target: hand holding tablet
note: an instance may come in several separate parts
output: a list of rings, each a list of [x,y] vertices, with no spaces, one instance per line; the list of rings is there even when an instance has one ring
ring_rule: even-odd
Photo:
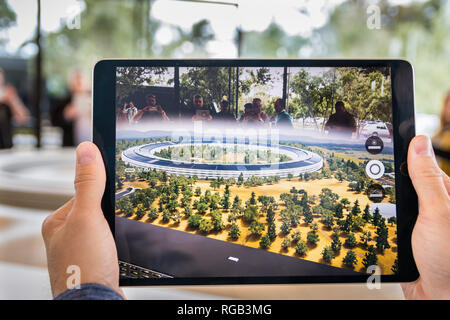
[[[96,219],[101,216],[101,212],[91,217],[95,204],[100,202],[102,193],[93,193],[96,199],[90,199],[91,205],[84,208],[74,206],[74,202],[90,189],[92,185],[85,183],[79,183],[78,191],[74,199],[59,209],[45,220],[43,227],[43,233],[47,251],[48,265],[53,295],[56,296],[67,289],[67,276],[66,269],[70,264],[79,263],[80,255],[88,275],[82,278],[83,283],[88,282],[106,285],[121,294],[118,284],[119,273],[115,246],[106,221],[99,223],[92,223],[92,219]],[[450,299],[450,275],[448,271],[448,266],[450,262],[450,254],[446,247],[447,232],[450,227],[448,217],[450,200],[448,194],[449,177],[438,170],[434,157],[427,155],[417,155],[416,149],[423,150],[429,148],[427,138],[423,136],[418,136],[412,141],[410,149],[410,164],[409,169],[414,183],[428,188],[418,188],[421,209],[413,236],[415,258],[421,275],[416,282],[402,284],[406,299]],[[74,243],[74,234],[80,235],[84,238],[91,239],[101,234],[110,235],[101,240],[96,240],[97,246],[93,247],[84,241],[80,241],[69,251],[70,246]],[[104,169],[100,162],[92,167],[91,175],[99,177],[96,180],[101,188],[104,183]],[[68,212],[72,215],[71,220],[77,219],[81,225],[88,226],[80,229],[68,220]],[[432,197],[427,196],[430,192],[438,195],[440,205],[436,208]],[[89,148],[88,152],[99,153],[85,143],[78,149]],[[430,176],[420,172],[429,172],[436,171]],[[89,209],[90,215],[83,214]],[[98,273],[95,266],[101,267]],[[86,252],[94,252],[88,256]],[[444,187],[447,194],[445,198]],[[78,170],[78,175],[83,172]],[[102,266],[106,261],[107,265]],[[79,150],[79,154],[84,150]]]
[[[107,179],[102,208],[115,237],[121,269],[121,284],[132,285],[165,284],[346,282],[364,282],[374,269],[381,274],[382,281],[408,281],[418,278],[411,250],[411,234],[417,214],[417,199],[409,178],[401,168],[405,166],[408,145],[414,134],[413,72],[409,63],[397,60],[106,60],[98,63],[94,72],[94,142],[100,147],[106,167]],[[160,103],[171,121],[139,120],[132,123],[115,122],[114,108],[109,112],[104,106],[122,105],[124,101],[133,101],[138,107]],[[152,70],[163,70],[148,87],[146,79],[124,79],[136,68],[149,69],[144,73],[152,78]],[[225,101],[229,107],[227,118],[233,117],[235,122],[215,120],[214,110]],[[206,81],[202,78],[205,72],[213,74],[217,82]],[[121,83],[137,83],[143,81],[131,91]],[[209,114],[208,121],[196,118],[200,111]],[[266,121],[248,121],[248,115]],[[282,119],[290,126],[282,126]]]
[[[217,284],[329,282],[366,282],[368,275],[363,271],[374,264],[381,268],[381,281],[414,281],[403,286],[406,298],[450,298],[448,234],[450,219],[449,178],[437,167],[428,138],[414,136],[412,69],[408,63],[395,60],[372,61],[364,60],[161,60],[116,61],[111,60],[98,63],[94,72],[94,141],[100,150],[105,166],[98,165],[99,152],[83,143],[77,152],[76,197],[45,220],[43,230],[53,294],[57,295],[67,287],[67,266],[78,265],[82,270],[81,281],[103,284],[118,292],[119,270],[121,285],[176,284]],[[267,93],[293,109],[299,101],[309,110],[288,130],[276,125],[276,113],[268,125],[269,131],[261,131],[261,127],[243,128],[240,122],[230,122],[224,127],[214,121],[192,123],[192,99],[210,105],[221,99],[226,99],[235,118],[242,117],[243,102],[249,104],[252,98],[250,91],[242,95],[239,85],[254,68],[267,73],[273,81]],[[156,122],[116,122],[116,112],[127,101],[134,101],[141,109],[149,92],[123,97],[114,95],[123,68],[166,68],[174,86],[148,88],[172,117],[163,126]],[[362,86],[367,78],[373,79],[369,91],[382,83],[380,96],[388,95],[389,104],[375,104],[383,113],[366,113],[384,120],[362,119],[353,101],[338,90],[347,83],[338,80],[356,73]],[[225,68],[237,77],[228,79],[230,86],[217,97],[207,96],[205,88],[189,86],[179,74],[209,67],[213,72]],[[327,74],[334,74],[332,103],[336,109],[318,109],[305,82],[309,79],[326,79]],[[377,164],[383,175],[371,177],[365,168],[371,162]],[[270,112],[271,100],[257,98],[262,104],[257,112]],[[417,199],[412,184],[416,189],[419,200],[420,213],[417,219]],[[87,154],[90,161],[82,160],[81,153]],[[272,137],[261,140],[260,134]],[[405,169],[407,155],[409,175]],[[337,123],[340,130],[331,130]]]

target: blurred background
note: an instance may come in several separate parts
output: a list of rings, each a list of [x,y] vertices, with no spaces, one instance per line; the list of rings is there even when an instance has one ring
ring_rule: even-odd
[[[442,152],[441,166],[448,165],[444,159],[450,149],[449,123],[450,117],[450,0],[363,0],[355,1],[333,0],[133,0],[0,0],[0,256],[0,299],[50,298],[44,247],[39,233],[43,218],[69,198],[73,192],[74,145],[78,142],[73,130],[78,116],[72,109],[72,97],[81,93],[90,94],[92,68],[98,60],[108,58],[382,58],[408,59],[415,69],[416,132],[432,136],[438,152]],[[271,296],[262,296],[260,291],[250,287],[241,290],[239,294],[231,288],[188,288],[128,289],[130,298],[163,298],[195,299],[222,297],[255,298],[402,298],[400,286],[387,284],[380,290],[368,291],[365,286],[353,285],[316,286],[278,286]]]

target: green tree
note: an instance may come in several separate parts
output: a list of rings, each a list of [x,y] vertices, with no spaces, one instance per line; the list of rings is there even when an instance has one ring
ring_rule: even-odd
[[[149,219],[153,221],[154,220],[158,218],[159,217],[159,213],[157,212],[156,208],[152,208],[154,207],[150,208],[149,213],[147,215]]]
[[[326,212],[326,213],[322,215],[323,222],[324,224],[328,229],[332,229],[332,228],[334,224],[334,218],[332,213],[330,212]]]
[[[319,243],[319,236],[315,233],[308,233],[307,237],[307,241],[311,244],[314,245],[316,245],[318,241]]]
[[[140,220],[145,216],[146,212],[143,206],[141,205],[140,204],[137,208],[136,212],[136,216],[137,220]]]
[[[295,249],[297,254],[301,256],[305,256],[308,250],[306,243],[302,240],[298,242],[296,247]]]
[[[191,206],[187,206],[186,208],[185,206],[184,213],[185,217],[187,217],[187,218],[191,216],[192,214],[192,208]]]
[[[277,236],[276,230],[276,226],[274,222],[272,221],[273,222],[269,223],[268,230],[268,235],[271,241],[274,241]]]
[[[199,214],[203,214],[202,215],[206,213],[209,208],[209,205],[207,203],[203,202],[198,202],[197,206],[196,207],[197,210]]]
[[[386,249],[390,248],[390,247],[388,239],[388,229],[385,224],[384,222],[380,222],[377,228],[376,235],[377,235],[376,242],[376,246],[379,251],[382,252]]]
[[[229,234],[228,234],[231,239],[235,241],[239,238],[240,234],[240,230],[238,225],[235,223],[233,223],[229,232]]]
[[[218,210],[214,210],[211,214],[212,221],[214,228],[215,231],[219,231],[223,230],[225,226],[222,219],[222,213]]]
[[[251,205],[255,205],[257,204],[256,200],[256,196],[255,192],[252,192],[251,195],[251,199],[250,197],[249,204]]]
[[[286,250],[290,247],[291,243],[291,240],[290,242],[289,237],[285,237],[281,244],[281,248],[286,251],[288,251]]]
[[[318,226],[317,222],[313,222],[310,226],[310,228],[311,232],[312,232],[316,233],[318,230]]]
[[[200,221],[199,227],[198,228],[201,233],[206,234],[210,232],[214,227],[212,221],[208,219],[202,218]]]
[[[181,221],[182,216],[180,212],[177,209],[172,215],[171,219],[177,224],[179,224]]]
[[[310,211],[309,206],[308,206],[304,208],[303,213],[303,221],[307,224],[309,224],[313,222],[313,216],[311,210]]]
[[[263,232],[265,228],[264,224],[257,221],[252,221],[249,227],[249,232],[250,230],[251,234],[258,236]]]
[[[344,244],[347,248],[355,248],[357,244],[356,238],[354,233],[352,232],[350,232],[347,236],[347,237]]]
[[[366,269],[370,266],[372,265],[376,265],[378,261],[378,259],[375,252],[375,249],[371,244],[368,248],[368,252],[366,252],[362,262],[364,266]]]
[[[341,249],[342,244],[340,240],[338,235],[337,234],[333,234],[332,239],[331,249],[336,253],[339,253]]]
[[[355,200],[354,205],[351,211],[352,215],[357,216],[361,213],[361,210],[359,205],[359,201],[357,200]]]
[[[258,207],[255,205],[249,205],[244,211],[243,217],[244,221],[248,222],[252,222],[257,220],[259,216]]]
[[[244,177],[242,172],[241,172],[238,178],[238,185],[242,185],[244,181]]]
[[[370,241],[372,241],[372,233],[369,231],[364,231],[362,236],[361,237],[361,241],[364,246],[365,247],[367,248],[369,244]]]
[[[164,210],[163,211],[162,216],[162,220],[164,223],[168,223],[171,220],[173,213],[166,209]]]
[[[201,219],[202,221],[202,216],[198,214],[194,214],[196,215],[191,215],[188,219],[188,224],[191,228],[196,229],[199,227],[200,223]]]
[[[281,228],[281,230],[284,234],[288,234],[289,233],[291,229],[291,225],[290,221],[283,220],[282,223],[280,230]]]
[[[323,260],[327,263],[330,263],[333,258],[334,260],[333,249],[329,246],[325,246],[322,252],[322,256]]]
[[[343,263],[347,266],[353,269],[355,266],[357,262],[357,258],[355,252],[351,250],[347,251],[346,255],[343,260]]]
[[[269,235],[267,232],[265,235],[261,237],[260,244],[261,248],[265,249],[269,248],[271,244],[271,240]]]
[[[396,217],[394,216],[390,217],[389,217],[387,221],[392,227],[395,223],[396,225],[397,220],[396,222]]]
[[[342,219],[343,217],[343,209],[344,205],[342,203],[338,203],[335,205],[334,212],[334,216],[339,219]]]
[[[398,275],[399,273],[399,266],[398,259],[397,257],[394,261],[394,263],[392,267],[391,266],[391,270],[394,274]]]
[[[378,207],[376,207],[374,211],[373,218],[372,217],[372,222],[373,226],[378,227],[378,226],[380,223],[382,219],[382,217],[380,213],[380,211]]]
[[[297,230],[298,231],[293,232],[291,235],[291,241],[294,243],[298,243],[299,240],[300,242],[301,236],[301,232]]]
[[[370,205],[366,205],[366,206],[363,213],[362,217],[366,222],[370,222],[372,219],[372,217],[370,213],[369,206]]]

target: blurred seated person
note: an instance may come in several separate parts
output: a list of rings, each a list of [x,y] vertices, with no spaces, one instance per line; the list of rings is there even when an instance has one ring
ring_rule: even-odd
[[[69,103],[65,107],[63,113],[65,121],[73,122],[74,138],[75,146],[82,142],[91,140],[91,117],[92,113],[91,98],[91,93],[89,85],[84,74],[80,71],[76,71],[69,81],[70,99]]]
[[[348,112],[347,112],[344,104],[341,100],[335,103],[335,113],[331,115],[325,125],[325,130],[329,130],[329,133],[337,134],[346,136],[351,137],[352,133],[356,131],[356,122],[354,116]]]
[[[270,120],[269,116],[266,115],[262,110],[262,100],[259,98],[254,98],[252,102],[254,108],[257,110],[258,114],[258,115],[263,122],[269,122]]]
[[[450,174],[450,159],[448,158],[440,157],[438,150],[450,154],[450,91],[444,100],[443,108],[442,109],[440,123],[440,127],[436,134],[432,138],[434,148],[438,149],[437,152],[437,157],[438,163],[442,170],[448,175]]]
[[[156,120],[169,121],[169,119],[161,106],[162,105],[157,104],[156,95],[151,94],[146,97],[146,105],[143,109],[139,110],[135,116],[133,117],[132,121],[136,122],[139,121],[152,121]],[[134,107],[134,103],[130,102],[130,106]],[[130,122],[130,118],[129,119]]]
[[[236,120],[234,116],[230,111],[230,105],[229,101],[225,100],[224,100],[220,102],[220,112],[216,114],[215,119],[225,123],[229,123],[231,124],[236,122]]]
[[[193,105],[195,113],[192,117],[192,121],[209,121],[213,119],[209,109],[206,107],[204,105],[203,97],[198,94],[193,97]]]
[[[29,119],[29,112],[23,104],[14,87],[5,83],[4,72],[0,67],[0,149],[11,148],[12,146],[12,121],[19,125],[26,125]]]
[[[286,112],[285,108],[285,104],[283,100],[284,99],[277,99],[274,104],[274,107],[276,112],[275,123],[276,127],[278,127],[293,128],[292,119],[292,117]]]

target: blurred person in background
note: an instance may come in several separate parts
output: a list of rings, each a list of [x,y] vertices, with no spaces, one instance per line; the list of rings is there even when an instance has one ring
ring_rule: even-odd
[[[292,118],[285,109],[285,105],[283,99],[280,98],[275,101],[274,106],[275,112],[276,110],[275,125],[278,127],[293,128],[292,119]]]
[[[344,102],[338,101],[335,105],[335,113],[331,115],[325,125],[325,130],[329,130],[329,133],[336,134],[348,137],[351,137],[356,130],[356,124],[355,117],[347,111],[345,107]]]
[[[194,113],[192,117],[192,121],[209,121],[213,119],[213,118],[210,112],[209,108],[205,107],[204,104],[204,100],[202,96],[198,94],[194,95],[193,100]]]
[[[230,105],[229,101],[223,99],[220,103],[220,112],[216,114],[215,119],[223,123],[230,124],[235,124],[236,120],[234,116],[230,111]]]
[[[254,103],[246,103],[244,106],[244,113],[241,118],[241,123],[246,125],[250,125],[263,126],[265,123],[264,119],[261,114],[260,110],[257,106],[256,108]]]
[[[138,113],[138,109],[137,109],[132,101],[130,101],[128,105],[126,103],[123,109],[124,115],[125,113],[129,124],[132,124],[136,122],[135,118]]]
[[[270,119],[262,110],[262,100],[259,98],[254,98],[252,102],[254,108],[257,110],[259,118],[264,122],[269,122],[270,120]]]
[[[70,101],[66,106],[63,112],[64,117],[66,121],[73,121],[74,127],[74,141],[76,145],[84,141],[91,141],[91,116],[92,112],[91,101],[91,90],[83,73],[77,70],[72,76],[69,82],[69,88],[71,97]]]
[[[132,102],[130,102],[130,108],[135,108],[137,114],[133,115],[134,111],[131,111],[132,118],[130,120],[129,108],[127,112],[129,116],[129,124],[136,122],[140,120],[145,122],[150,121],[158,120],[169,121],[169,119],[160,104],[157,104],[156,96],[153,94],[151,94],[146,97],[146,104],[144,108],[138,111],[137,110]]]
[[[443,107],[441,112],[440,127],[439,129],[432,139],[433,145],[437,150],[436,151],[438,163],[441,168],[447,175],[450,174],[450,158],[446,157],[441,157],[440,154],[447,153],[447,155],[450,155],[450,92],[448,92],[444,100]]]
[[[5,80],[4,71],[0,67],[0,149],[11,148],[12,146],[12,120],[18,125],[26,125],[29,119],[29,113],[17,93],[15,88],[12,85],[6,84]]]
[[[117,105],[116,110],[116,125],[122,124],[124,123],[128,123],[128,118],[126,112],[124,111],[127,107],[127,102],[124,102],[123,107],[120,107],[120,105]]]

